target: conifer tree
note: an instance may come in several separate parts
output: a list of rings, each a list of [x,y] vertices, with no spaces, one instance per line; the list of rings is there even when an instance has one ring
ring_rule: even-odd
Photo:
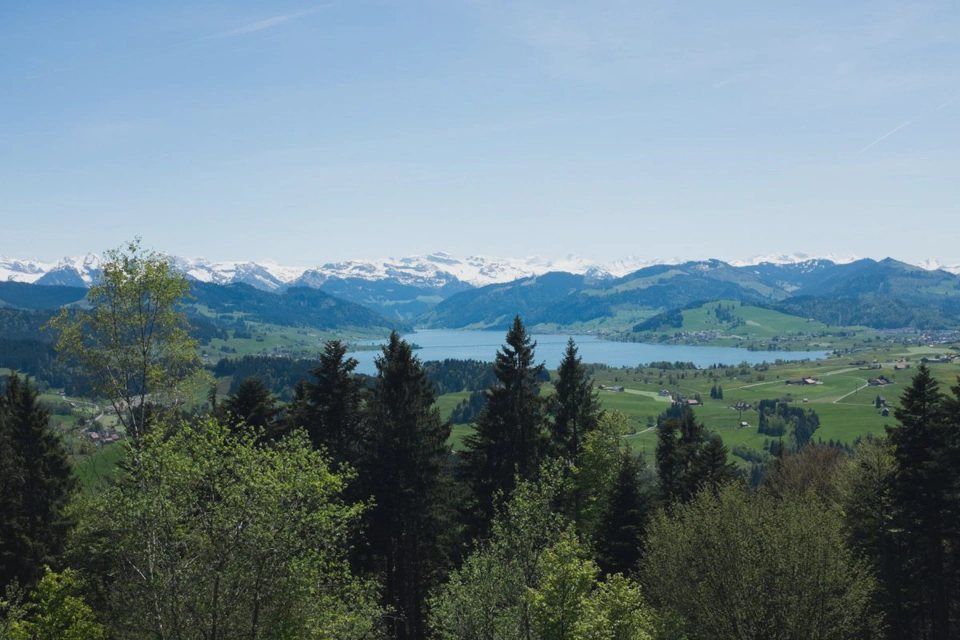
[[[22,587],[31,588],[42,575],[44,565],[56,566],[72,524],[64,511],[76,485],[66,451],[59,437],[49,426],[49,412],[39,403],[37,391],[25,380],[15,374],[7,379],[6,388],[0,396],[0,591],[15,579]]]
[[[625,575],[637,569],[647,528],[656,506],[656,497],[642,458],[629,454],[622,457],[614,486],[601,519],[599,530],[596,534],[597,562],[602,571],[608,574],[621,573]]]
[[[337,339],[326,343],[319,357],[320,364],[309,371],[315,380],[310,382],[302,381],[297,386],[291,414],[292,427],[305,427],[315,448],[323,447],[335,462],[355,465],[357,461],[360,433],[360,411],[362,383],[353,373],[358,363],[356,359],[346,356],[347,345]]]
[[[553,420],[550,426],[552,454],[567,460],[575,460],[581,451],[584,436],[596,428],[599,417],[602,412],[598,395],[580,358],[573,338],[569,338],[564,356],[559,365],[555,396],[551,400]]]
[[[659,425],[655,457],[661,498],[665,504],[672,503],[675,498],[680,495],[682,488],[683,462],[681,454],[681,448],[677,437],[678,429],[678,421],[670,417]]]
[[[393,638],[418,639],[424,637],[424,604],[428,591],[437,581],[444,564],[444,550],[452,530],[453,510],[450,500],[450,484],[446,466],[451,450],[447,443],[451,430],[451,423],[442,421],[435,405],[434,387],[409,345],[394,332],[376,362],[377,374],[365,418],[365,435],[360,464],[361,478],[365,492],[375,501],[366,518],[369,549],[367,564],[383,577],[386,603],[399,614],[391,623]]]
[[[281,408],[277,400],[266,387],[261,379],[256,377],[248,377],[242,381],[235,392],[229,395],[227,399],[221,404],[219,410],[224,413],[224,422],[234,428],[241,423],[263,430],[269,437],[279,436],[278,421]]]
[[[535,477],[546,452],[546,436],[539,377],[544,369],[544,364],[534,364],[534,352],[536,345],[527,334],[521,319],[517,315],[506,337],[506,343],[496,355],[494,371],[497,381],[486,393],[488,402],[476,420],[476,432],[464,438],[464,458],[472,485],[479,522],[490,523],[494,510],[494,499],[498,492],[510,493],[514,486],[515,478],[530,479]]]
[[[901,405],[894,413],[900,425],[888,430],[898,467],[893,486],[899,524],[910,541],[908,553],[915,569],[916,592],[921,598],[920,610],[929,612],[927,637],[936,640],[952,639],[951,605],[960,595],[957,573],[951,562],[960,529],[960,469],[956,464],[960,458],[960,427],[955,416],[948,415],[938,383],[926,366],[921,365],[911,384],[901,396]]]
[[[729,452],[719,436],[715,435],[707,439],[706,443],[699,447],[693,455],[688,472],[685,479],[685,499],[689,499],[705,488],[716,492],[719,487],[736,478],[738,474],[735,464],[727,462]]]
[[[728,451],[718,436],[709,437],[702,422],[698,422],[693,411],[686,406],[661,415],[656,453],[661,499],[668,505],[678,501],[686,502],[705,486],[722,484],[736,477],[735,467],[726,463]]]

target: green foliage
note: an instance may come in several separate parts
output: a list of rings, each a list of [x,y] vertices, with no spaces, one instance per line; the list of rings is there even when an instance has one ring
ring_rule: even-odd
[[[684,322],[683,314],[680,309],[675,309],[656,315],[633,327],[633,332],[658,331],[662,331],[670,329],[677,329],[682,327]]]
[[[450,478],[444,473],[450,452],[451,423],[442,421],[436,408],[433,386],[410,346],[394,332],[376,361],[377,373],[365,413],[363,448],[359,463],[364,494],[371,496],[374,503],[365,518],[369,547],[365,563],[383,578],[385,603],[396,614],[389,619],[391,637],[404,639],[424,638],[423,606],[428,590],[439,581],[445,562],[444,554],[456,530],[450,498]]]
[[[754,494],[737,485],[727,485],[716,494],[701,491],[689,504],[679,504],[653,522],[641,571],[649,599],[661,610],[677,612],[685,622],[684,630],[692,640],[780,640],[806,638],[838,640],[864,636],[876,630],[876,619],[870,615],[870,597],[875,584],[866,565],[845,546],[839,514],[811,494],[779,500],[764,492]]]
[[[276,437],[280,435],[279,421],[281,408],[277,400],[259,378],[250,377],[243,380],[235,391],[228,396],[218,408],[218,412],[222,415],[222,422],[236,429],[242,424],[255,428],[265,433],[269,437]]]
[[[906,597],[920,613],[918,624],[931,638],[951,638],[960,627],[960,611],[957,604],[960,593],[960,572],[956,569],[960,556],[957,533],[960,529],[960,402],[960,385],[953,388],[954,398],[947,399],[940,393],[939,384],[925,365],[921,365],[909,386],[900,397],[901,406],[894,412],[900,425],[887,430],[897,464],[892,484],[897,525],[901,528],[907,545],[902,561],[908,568],[906,579],[910,593]]]
[[[641,458],[629,454],[621,457],[617,469],[617,473],[602,512],[599,524],[593,535],[598,564],[605,574],[632,573],[638,568],[648,527],[657,507],[656,487]]]
[[[617,575],[606,584],[597,581],[598,571],[572,529],[551,507],[564,485],[559,468],[554,465],[546,468],[537,482],[519,482],[513,496],[498,513],[493,523],[491,537],[468,557],[462,568],[452,573],[448,582],[437,590],[431,601],[430,626],[434,637],[440,640],[518,640],[527,638],[605,640],[647,640],[654,626],[654,616],[644,603],[635,584]]]
[[[80,595],[81,585],[75,571],[67,569],[59,575],[46,568],[46,573],[40,581],[33,596],[34,601],[13,617],[6,631],[0,622],[0,638],[7,640],[31,640],[35,638],[65,640],[104,640],[109,637],[107,628],[97,622],[93,612]]]
[[[462,400],[455,406],[450,415],[450,420],[455,424],[468,424],[472,423],[485,407],[487,399],[485,392],[479,391],[472,391],[468,397]]]
[[[555,386],[556,391],[549,401],[549,406],[553,419],[550,424],[551,440],[551,450],[554,455],[570,461],[575,461],[581,452],[585,436],[596,428],[601,412],[599,398],[587,371],[580,358],[574,341],[570,337],[563,357],[558,368],[558,376]]]
[[[794,451],[799,451],[811,441],[813,434],[820,426],[820,420],[818,415],[814,410],[791,406],[789,403],[770,399],[763,399],[758,402],[758,432],[773,437],[778,437],[789,434],[790,447]]]
[[[14,374],[7,379],[6,387],[0,395],[0,589],[14,582],[25,588],[32,588],[42,575],[44,564],[58,565],[72,522],[66,512],[68,503],[77,486],[65,449],[60,438],[49,426],[49,413],[38,401],[36,390],[25,380]]]
[[[169,404],[181,401],[182,384],[198,370],[197,341],[192,338],[180,304],[189,290],[185,277],[176,271],[168,257],[142,248],[137,238],[123,248],[107,251],[100,281],[91,288],[88,295],[90,309],[69,313],[65,309],[47,325],[58,333],[57,349],[60,353],[76,360],[82,365],[95,393],[109,400],[129,435],[137,439],[144,432],[148,395],[152,403]]]
[[[316,366],[315,361],[282,357],[247,355],[239,358],[224,358],[218,361],[213,370],[213,375],[217,378],[232,377],[230,392],[234,392],[242,381],[251,377],[259,378],[270,391],[287,400],[291,399],[297,383],[308,376],[311,368]]]
[[[851,458],[839,468],[837,485],[839,503],[843,514],[847,545],[869,562],[880,586],[875,595],[875,610],[884,616],[890,637],[895,639],[916,637],[918,633],[915,611],[911,605],[915,602],[915,587],[909,579],[912,563],[905,561],[910,552],[903,529],[898,525],[897,508],[894,491],[897,462],[892,445],[885,438],[862,443]]]
[[[621,412],[610,412],[603,415],[597,423],[597,428],[586,434],[580,454],[575,463],[567,490],[561,501],[565,513],[575,522],[582,535],[593,536],[596,532],[616,481],[618,471],[624,459],[633,455],[623,437],[629,431],[629,420]]]
[[[306,429],[314,448],[324,448],[335,462],[356,465],[358,461],[361,436],[360,411],[362,382],[352,374],[358,363],[356,359],[346,356],[346,344],[337,340],[327,342],[319,358],[320,364],[309,371],[314,380],[298,382],[290,413],[291,427]]]
[[[545,414],[540,392],[540,376],[544,369],[544,364],[534,364],[536,343],[530,339],[520,318],[515,317],[512,327],[506,336],[506,343],[497,353],[493,370],[498,382],[487,391],[487,403],[476,421],[476,432],[464,438],[465,447],[464,458],[472,484],[479,517],[482,522],[489,522],[493,513],[494,497],[498,492],[509,493],[514,485],[515,478],[528,479],[535,477],[546,454],[547,443]]]
[[[352,577],[346,562],[349,536],[364,508],[343,503],[340,497],[348,478],[331,472],[324,454],[314,451],[301,431],[276,443],[258,444],[260,434],[248,429],[237,432],[210,419],[164,433],[158,428],[145,435],[126,481],[78,504],[79,526],[72,542],[72,565],[93,579],[88,584],[87,596],[118,637],[134,639],[161,637],[202,638],[370,638],[380,619],[371,585]]]
[[[440,361],[433,361],[427,362],[422,365],[428,377],[435,386],[435,392],[439,395],[464,391],[479,391],[490,387],[496,380],[491,363],[472,360],[447,359]]]
[[[660,417],[656,456],[657,469],[660,483],[661,500],[668,505],[678,501],[686,502],[704,488],[715,489],[721,485],[734,479],[738,474],[734,465],[727,463],[728,451],[719,436],[707,434],[704,425],[696,419],[694,412],[688,407],[674,407]]]

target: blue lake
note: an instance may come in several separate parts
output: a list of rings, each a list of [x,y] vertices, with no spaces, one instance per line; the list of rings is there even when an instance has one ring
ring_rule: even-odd
[[[743,348],[632,343],[601,340],[595,336],[572,334],[584,363],[600,363],[615,367],[631,367],[654,361],[676,361],[691,362],[702,367],[719,363],[728,364],[772,362],[778,359],[787,360],[820,359],[825,358],[829,351],[751,351]],[[422,347],[414,353],[422,361],[453,359],[471,359],[492,362],[505,339],[506,331],[434,330],[422,330],[415,333],[404,335],[402,339]],[[537,362],[544,361],[548,369],[555,369],[561,361],[569,335],[563,334],[534,335]],[[375,374],[374,358],[380,354],[379,350],[353,351],[350,355],[359,361],[357,373]],[[369,345],[381,344],[385,341],[367,341],[359,343]]]

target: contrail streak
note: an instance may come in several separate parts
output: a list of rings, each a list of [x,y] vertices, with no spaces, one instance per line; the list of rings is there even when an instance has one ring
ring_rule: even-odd
[[[936,112],[950,105],[960,98],[960,94],[957,94],[942,104],[919,116],[904,122],[875,140],[860,150],[857,155],[859,155],[891,136],[901,129],[910,125],[917,121],[921,120]]]
[[[882,141],[888,137],[894,134],[901,129],[913,123],[917,119],[911,119],[901,124],[872,142],[859,151],[858,155],[863,153],[869,149]]]

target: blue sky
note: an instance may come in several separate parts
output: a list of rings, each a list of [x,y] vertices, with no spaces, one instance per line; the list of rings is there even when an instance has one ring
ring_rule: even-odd
[[[731,259],[781,251],[960,261],[960,3],[949,1],[676,2],[531,0],[166,1],[3,1],[0,17],[0,255],[53,259],[117,246],[136,235],[158,251],[217,259],[273,259],[290,265],[444,251],[457,255],[580,255],[600,261],[627,256]]]

